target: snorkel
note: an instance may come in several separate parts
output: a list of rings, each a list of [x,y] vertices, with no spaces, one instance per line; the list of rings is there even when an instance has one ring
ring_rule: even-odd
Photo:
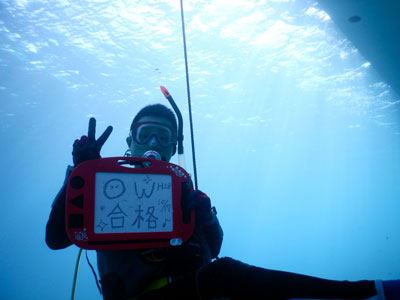
[[[164,86],[160,86],[160,88],[162,92],[165,97],[169,102],[178,118],[178,131],[177,135],[178,149],[177,148],[178,154],[178,158],[179,164],[182,168],[186,169],[186,166],[184,154],[183,141],[184,137],[183,136],[183,120],[182,115],[179,109],[174,100],[168,91]]]

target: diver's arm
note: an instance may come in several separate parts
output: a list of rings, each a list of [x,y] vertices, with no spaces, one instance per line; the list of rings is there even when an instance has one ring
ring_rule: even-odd
[[[66,173],[64,184],[53,203],[50,215],[46,228],[46,244],[52,249],[64,249],[72,244],[67,235],[65,225],[65,212],[66,190],[66,186],[69,175],[72,171],[73,167],[69,166]],[[96,118],[90,118],[89,122],[88,135],[76,140],[73,144],[73,150],[72,152],[74,167],[85,161],[93,159],[100,158],[100,151],[103,145],[113,130],[112,126],[108,126],[101,136],[97,139],[95,138],[96,126]]]
[[[196,217],[196,226],[198,230],[200,230],[206,241],[208,245],[210,250],[211,258],[216,258],[219,254],[222,243],[223,236],[223,232],[218,220],[216,216],[216,211],[215,207],[211,207],[211,201],[209,197],[203,192],[199,190],[195,190],[184,196],[186,206],[189,210],[194,208]]]
[[[222,245],[223,237],[223,231],[221,226],[216,215],[217,214],[214,206],[212,209],[212,217],[211,221],[207,222],[208,223],[203,224],[203,231],[207,242],[210,248],[211,254],[211,258],[216,258],[218,255],[220,251]]]
[[[57,195],[52,205],[52,208],[46,228],[46,243],[48,247],[54,250],[63,249],[73,244],[72,243],[67,236],[65,225],[65,212],[66,190],[66,185],[69,175],[72,171],[72,167],[70,165],[67,169],[64,183],[61,189]]]

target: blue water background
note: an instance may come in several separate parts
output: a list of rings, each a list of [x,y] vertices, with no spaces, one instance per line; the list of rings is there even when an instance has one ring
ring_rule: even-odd
[[[184,1],[199,185],[212,199],[225,233],[221,256],[230,256],[258,266],[341,280],[400,278],[400,131],[399,114],[400,100],[314,1],[265,1],[219,0],[215,1]],[[89,118],[96,116],[98,135],[110,124],[115,129],[101,152],[104,157],[123,155],[127,147],[125,141],[132,118],[142,106],[152,103],[167,103],[159,90],[159,85],[166,85],[184,114],[187,169],[192,175],[191,152],[179,1],[136,1],[2,0],[0,4],[0,166],[1,209],[0,216],[0,299],[69,299],[77,250],[75,246],[52,252],[44,242],[46,224],[51,204],[63,181],[66,166],[71,163],[72,142],[86,132]],[[87,263],[83,261],[79,275],[76,299],[100,299]],[[95,265],[95,254],[92,250],[89,255]]]

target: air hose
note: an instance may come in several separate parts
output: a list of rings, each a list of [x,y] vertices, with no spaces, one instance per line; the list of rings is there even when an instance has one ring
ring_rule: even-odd
[[[75,298],[76,285],[78,273],[81,257],[83,249],[81,248],[80,247],[76,263],[74,275],[73,282],[72,291],[71,300],[74,300]]]

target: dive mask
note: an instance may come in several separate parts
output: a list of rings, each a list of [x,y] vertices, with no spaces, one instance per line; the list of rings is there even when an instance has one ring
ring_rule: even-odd
[[[159,145],[165,148],[170,147],[175,144],[177,140],[176,136],[171,129],[171,128],[162,123],[154,122],[139,122],[134,125],[134,129],[130,133],[133,139],[136,143],[140,145],[144,145],[148,143],[153,136],[156,139]]]

